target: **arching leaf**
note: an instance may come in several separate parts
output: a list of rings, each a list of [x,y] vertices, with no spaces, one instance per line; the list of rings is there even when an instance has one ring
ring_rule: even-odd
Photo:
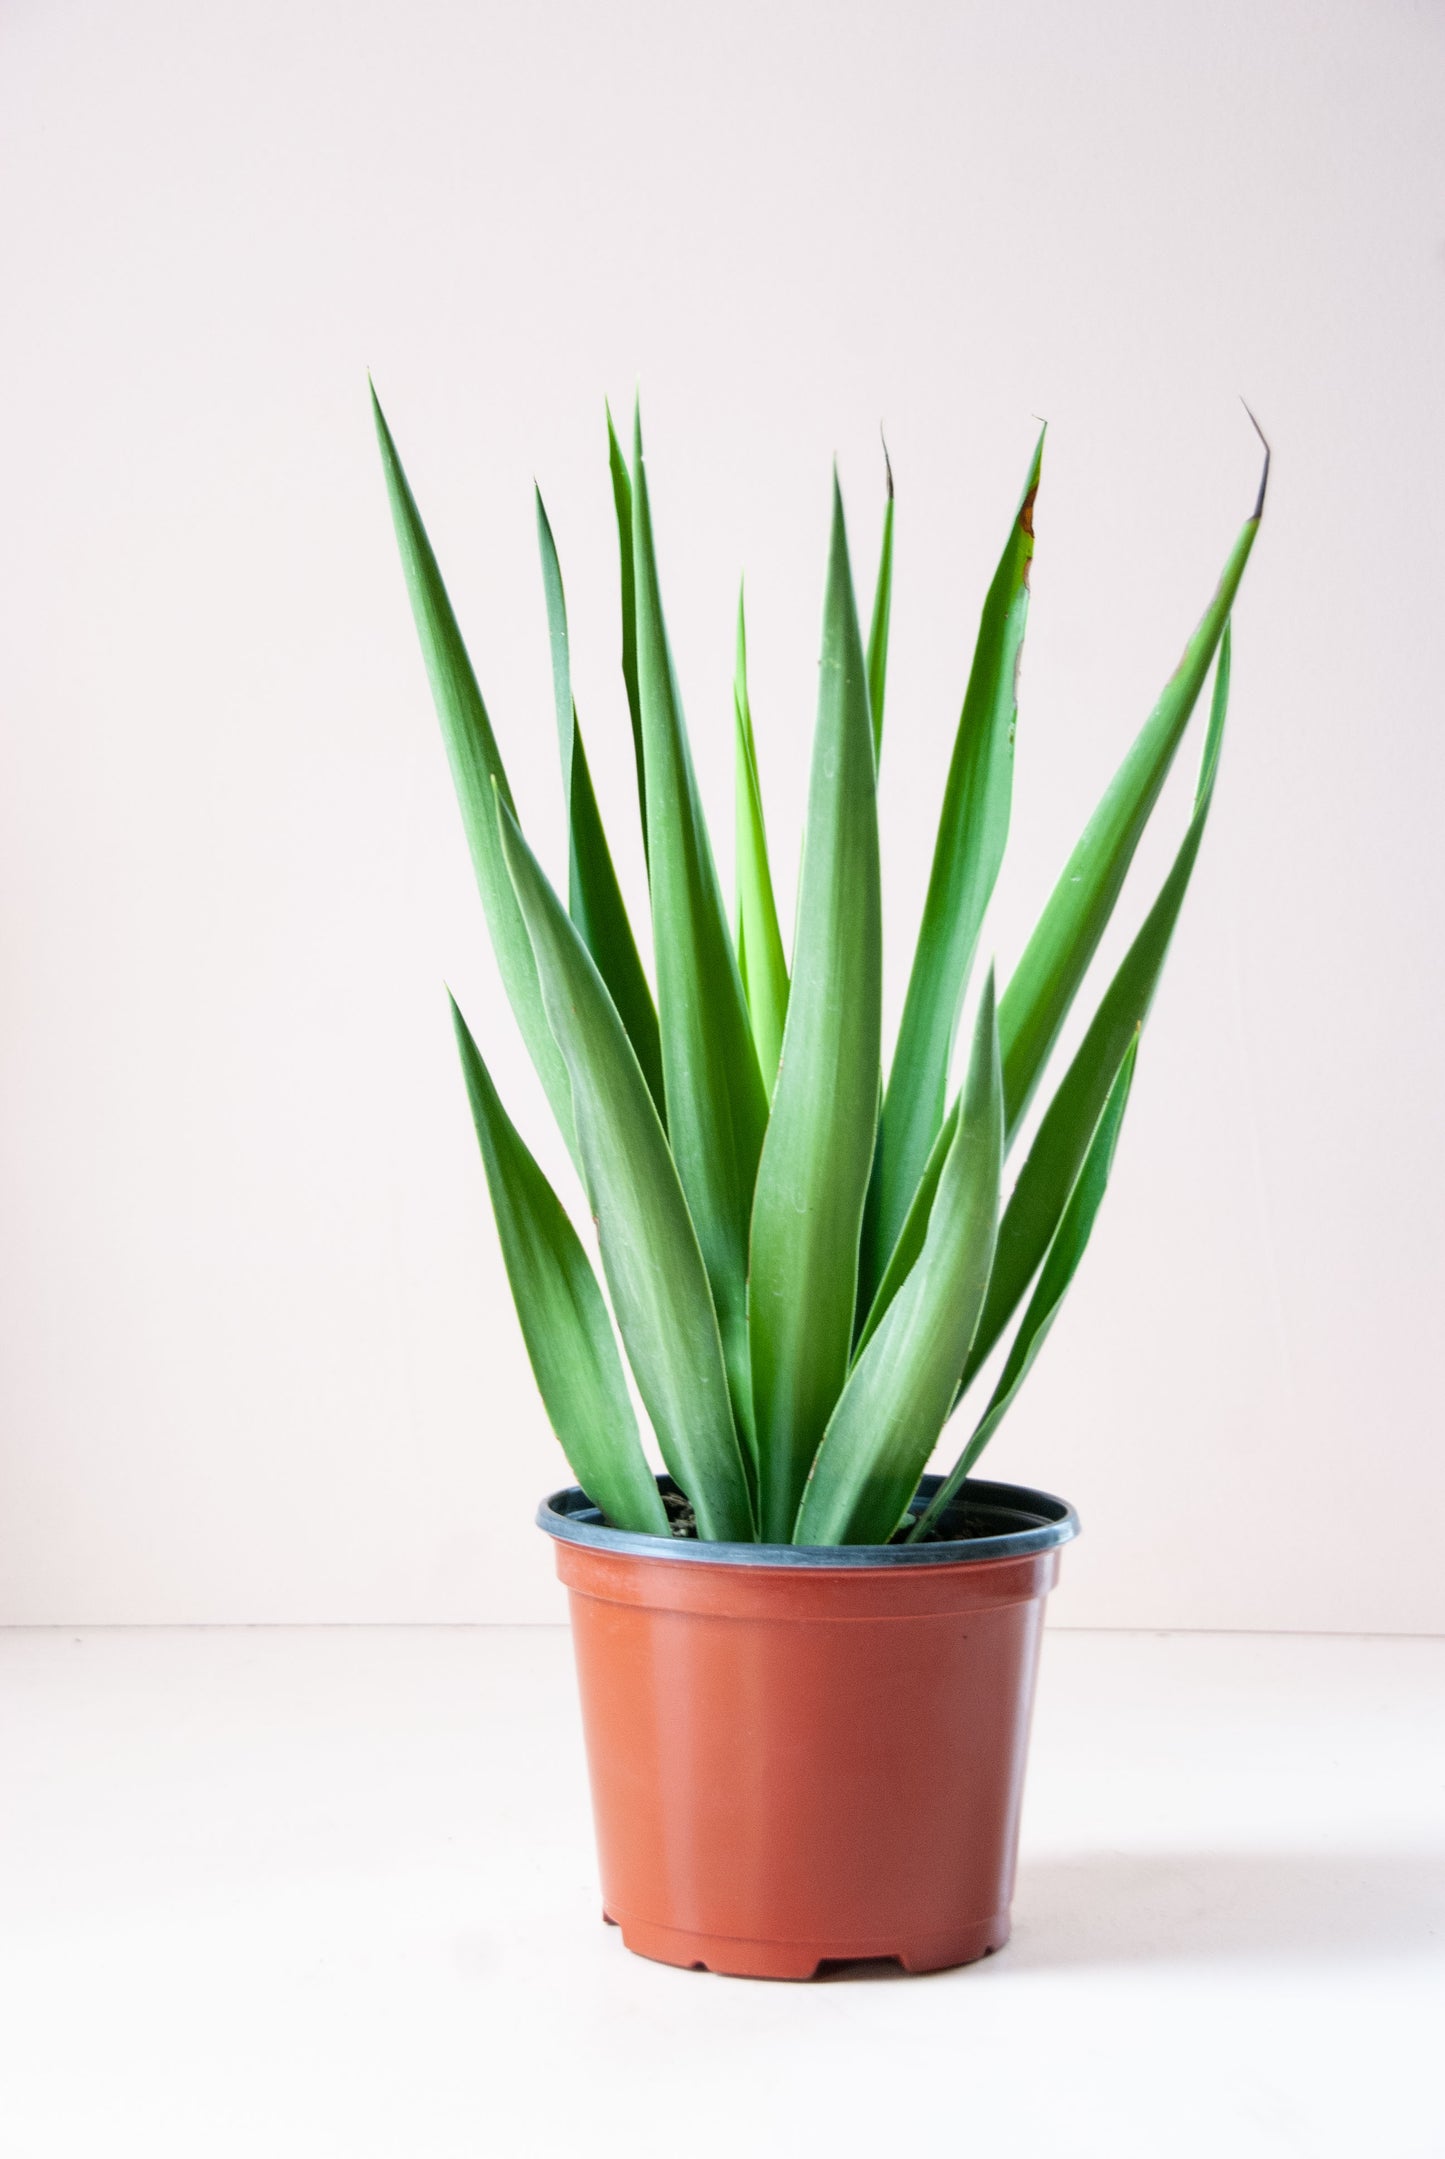
[[[416,626],[500,975],[553,1113],[570,1148],[575,1146],[570,1092],[566,1070],[544,1015],[533,955],[500,850],[495,803],[497,794],[515,815],[511,791],[487,713],[435,557],[373,387],[372,407],[396,534]]]
[[[644,1455],[611,1324],[595,1275],[568,1216],[507,1114],[460,1010],[452,999],[452,1016],[506,1269],[532,1368],[550,1421],[579,1483],[612,1525],[666,1536],[669,1527],[655,1479]]]
[[[716,1318],[696,1234],[646,1081],[595,964],[507,810],[499,808],[505,859],[535,952],[546,1010],[570,1075],[582,1174],[597,1225],[603,1266],[629,1359],[668,1469],[694,1504],[700,1536],[750,1541],[754,1527],[744,1466],[733,1419]]]

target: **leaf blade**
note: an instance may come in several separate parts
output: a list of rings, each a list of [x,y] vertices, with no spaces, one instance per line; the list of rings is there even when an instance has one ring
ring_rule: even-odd
[[[781,1062],[758,1173],[752,1223],[749,1322],[765,1539],[788,1541],[807,1472],[846,1376],[855,1303],[858,1239],[876,1128],[881,1017],[881,918],[875,761],[864,659],[849,566],[841,500],[835,474],[819,697],[790,989]]]
[[[455,998],[450,1000],[453,1022],[505,1266],[531,1366],[551,1424],[577,1480],[614,1527],[668,1535],[667,1515],[642,1447],[611,1324],[593,1271],[565,1210],[507,1114]]]
[[[895,496],[893,474],[885,440],[883,445],[886,477],[886,503],[878,569],[867,644],[866,665],[875,749],[875,762],[880,764],[891,614]]]
[[[1010,821],[1018,675],[1028,612],[1030,568],[1034,552],[1033,517],[1045,435],[1041,428],[1017,511],[983,607],[940,815],[929,884],[882,1112],[863,1248],[862,1294],[872,1297],[903,1225],[943,1119],[949,1068],[962,1005],[984,917],[1004,855]]]
[[[754,1530],[746,1476],[733,1420],[717,1320],[698,1242],[668,1145],[639,1064],[594,962],[510,815],[499,807],[503,851],[535,952],[546,1008],[571,1078],[581,1169],[598,1228],[604,1270],[632,1368],[668,1468],[695,1507],[700,1536],[751,1542]]]
[[[603,827],[578,722],[570,672],[570,643],[564,586],[552,529],[539,488],[536,492],[536,515],[551,651],[555,707],[569,830],[569,910],[610,992],[641,1065],[664,1127],[666,1115],[658,1022],[650,988],[642,966]]]
[[[661,1046],[670,1143],[708,1273],[722,1338],[735,1414],[751,1449],[752,1406],[747,1319],[747,1246],[749,1211],[768,1106],[696,781],[663,615],[639,415],[635,424],[632,493],[638,677],[647,782],[650,875]]]
[[[734,688],[735,740],[735,843],[739,966],[762,1079],[770,1095],[775,1083],[789,992],[789,981],[771,876],[748,687],[744,603],[740,589]]]
[[[799,1544],[886,1542],[904,1514],[950,1409],[986,1292],[997,1230],[1003,1151],[1002,1082],[992,973],[980,1001],[960,1117],[944,1164],[923,1250],[852,1372],[831,1420],[805,1490],[793,1534]]]
[[[637,665],[637,641],[631,480],[608,405],[606,412],[609,446],[609,460],[619,544],[622,637],[621,660],[633,737],[639,809],[645,856],[648,850],[645,759]]]
[[[1015,1400],[1049,1334],[1086,1249],[1107,1187],[1134,1073],[1139,1037],[1137,1029],[1126,1051],[1060,1224],[988,1405],[955,1464],[919,1518],[908,1541],[917,1541],[940,1519],[964,1485],[967,1476]]]
[[[1050,1246],[1128,1044],[1149,1014],[1201,844],[1212,800],[1227,713],[1230,670],[1230,636],[1227,622],[1220,643],[1214,696],[1192,817],[1175,857],[1144,922],[1108,985],[1087,1031],[1040,1124],[1001,1222],[994,1276],[960,1389],[964,1393],[1013,1313]]]
[[[1011,1138],[1026,1112],[1061,1027],[1109,919],[1143,831],[1159,795],[1222,636],[1259,529],[1265,491],[1261,485],[1259,502],[1234,543],[1212,600],[1190,638],[1181,661],[1105,791],[1058,880],[1004,994],[1000,1009],[1008,1130]]]
[[[944,1119],[916,1187],[910,1208],[896,1239],[884,1273],[870,1305],[855,1346],[854,1360],[862,1353],[923,1248],[943,1166],[957,1128],[959,1105],[957,1099]]]
[[[499,972],[530,1055],[567,1145],[576,1153],[571,1101],[566,1069],[546,1019],[532,951],[500,849],[496,820],[496,794],[515,813],[510,787],[481,694],[438,565],[374,387],[372,408],[395,530],[414,617]]]

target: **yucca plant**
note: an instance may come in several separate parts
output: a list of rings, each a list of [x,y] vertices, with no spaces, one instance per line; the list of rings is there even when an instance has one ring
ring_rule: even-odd
[[[564,584],[541,495],[536,505],[570,846],[565,904],[525,840],[487,711],[387,422],[372,399],[396,533],[500,974],[595,1220],[612,1315],[677,1494],[671,1514],[645,1455],[608,1308],[570,1217],[506,1113],[461,1011],[451,1008],[501,1246],[531,1362],[550,1421],[584,1490],[615,1527],[720,1540],[827,1545],[930,1536],[1026,1380],[1081,1259],[1109,1178],[1144,1026],[1202,839],[1217,773],[1229,688],[1231,611],[1260,523],[1267,475],[1182,660],[1098,803],[1001,995],[984,979],[959,1090],[949,1102],[950,1068],[982,925],[1005,852],[1042,433],[984,605],[952,753],[920,930],[892,1060],[881,1061],[881,911],[876,781],[883,741],[893,557],[892,471],[868,639],[860,628],[836,473],[823,617],[820,693],[791,954],[780,933],[769,863],[739,600],[735,683],[737,903],[731,923],[719,886],[664,621],[639,418],[630,470],[608,415],[610,468],[620,546],[621,652],[650,892],[656,985],[648,981],[613,869],[572,694]],[[1170,868],[1048,1103],[1010,1190],[1004,1170],[1212,666],[1213,694],[1191,817]],[[942,1431],[1011,1325],[1013,1338],[952,1470],[927,1507],[909,1508]]]

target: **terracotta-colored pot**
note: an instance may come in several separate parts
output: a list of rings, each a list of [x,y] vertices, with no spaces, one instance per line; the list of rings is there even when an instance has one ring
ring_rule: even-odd
[[[537,1520],[556,1540],[557,1570],[569,1593],[605,1909],[631,1950],[668,1963],[739,1975],[803,1979],[834,1960],[892,1957],[912,1972],[968,1963],[1006,1942],[1029,1724],[1045,1597],[1057,1576],[1059,1546],[1077,1533],[1077,1517],[1063,1501],[1027,1489],[974,1479],[942,1525],[952,1541],[840,1548],[713,1544],[614,1531],[575,1487],[544,1502]],[[925,1478],[915,1507],[937,1487]]]

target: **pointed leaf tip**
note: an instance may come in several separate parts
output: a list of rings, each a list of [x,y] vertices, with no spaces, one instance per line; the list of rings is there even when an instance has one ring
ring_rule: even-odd
[[[407,590],[472,859],[503,984],[567,1145],[575,1144],[567,1071],[545,1016],[532,949],[502,856],[492,801],[496,792],[509,799],[504,763],[434,553],[373,386],[375,428]]]
[[[1258,522],[1262,516],[1269,478],[1272,455],[1271,447],[1256,416],[1242,395],[1240,401],[1264,449],[1264,461],[1257,498],[1250,522]]]
[[[744,592],[740,579],[734,683],[735,741],[735,851],[737,906],[737,954],[759,1067],[769,1096],[776,1080],[789,987],[771,876],[748,687]]]

